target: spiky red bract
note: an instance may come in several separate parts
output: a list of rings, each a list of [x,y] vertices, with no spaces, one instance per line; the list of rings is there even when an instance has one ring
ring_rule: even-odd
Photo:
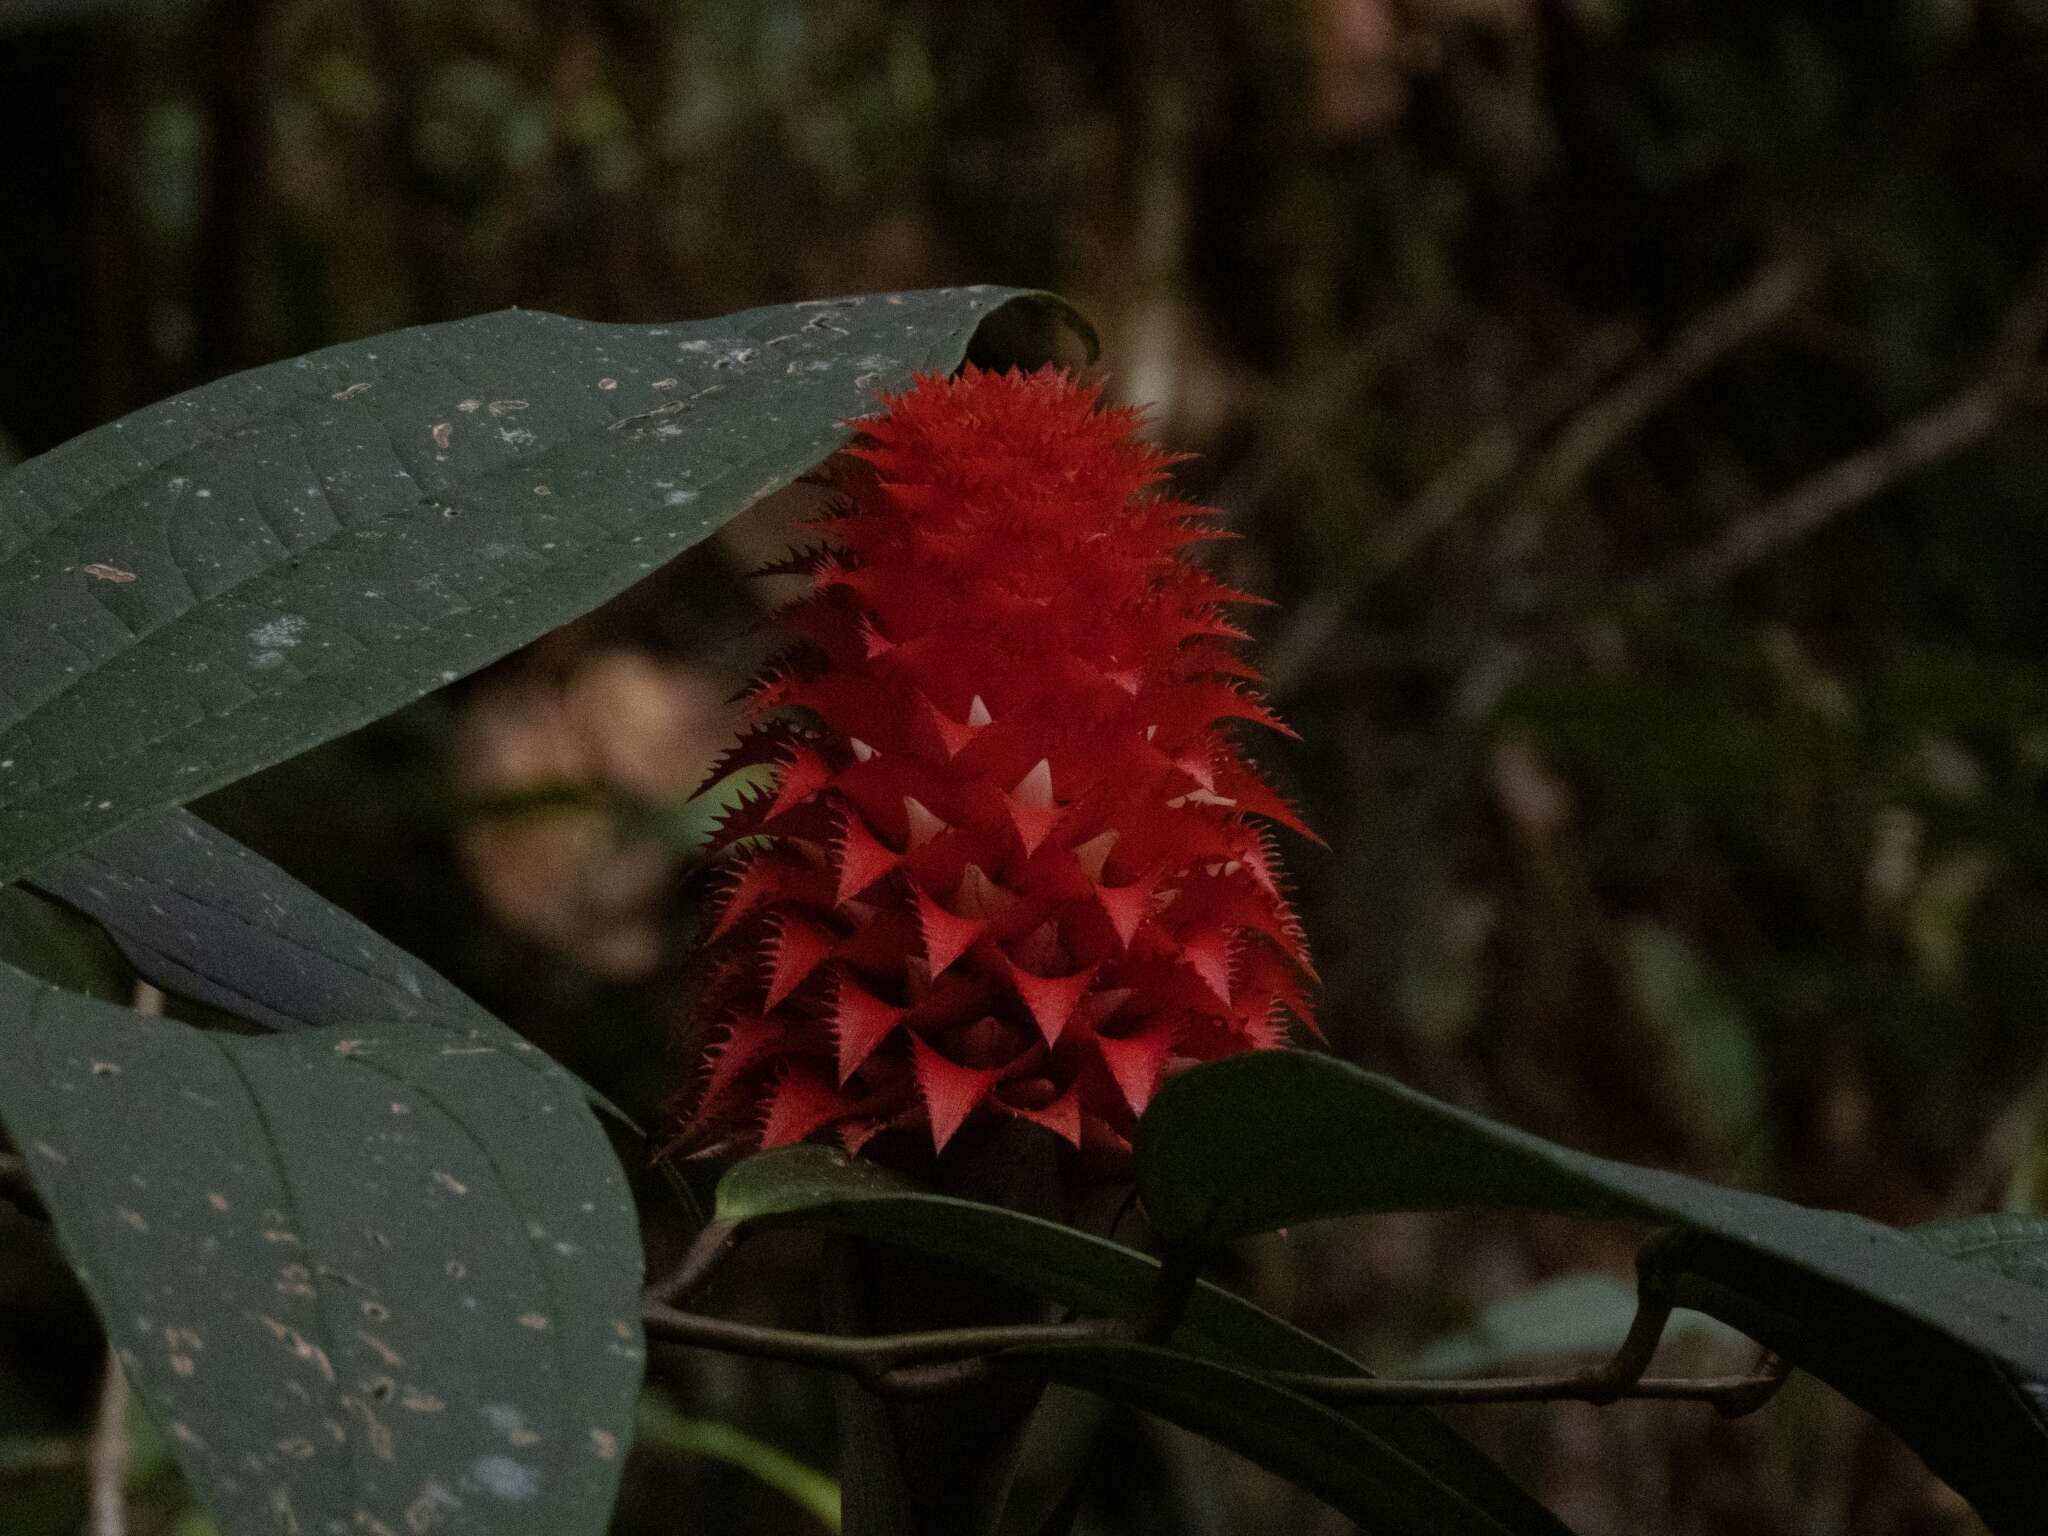
[[[1099,409],[1096,392],[1055,371],[997,374],[969,368],[956,378],[925,377],[862,425],[862,438],[822,473],[834,499],[818,530],[830,544],[794,562],[812,589],[779,616],[797,643],[749,692],[754,730],[724,766],[779,762],[781,782],[740,802],[716,840],[730,867],[709,935],[715,960],[696,1009],[709,1064],[690,1095],[678,1145],[778,1145],[830,1130],[854,1150],[886,1128],[916,1128],[940,1148],[973,1117],[1005,1114],[1037,1122],[1075,1145],[1120,1154],[1146,1101],[1175,1065],[1285,1043],[1288,1012],[1309,1027],[1307,949],[1281,886],[1268,821],[1306,830],[1233,746],[1226,721],[1279,725],[1254,696],[1223,607],[1250,600],[1179,556],[1185,545],[1217,536],[1211,513],[1162,492],[1171,457],[1137,439],[1135,412]]]

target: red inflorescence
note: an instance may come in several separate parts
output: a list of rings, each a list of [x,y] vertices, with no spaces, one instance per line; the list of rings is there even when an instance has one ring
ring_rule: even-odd
[[[1137,440],[1135,412],[1097,409],[1097,394],[1056,371],[998,374],[969,368],[957,378],[920,377],[823,473],[833,507],[815,527],[831,542],[777,568],[808,575],[812,591],[778,615],[798,644],[749,690],[750,729],[713,775],[772,763],[776,782],[745,797],[722,824],[714,850],[729,862],[707,942],[714,958],[697,1007],[708,1063],[688,1102],[678,1146],[778,1146],[830,1131],[852,1151],[886,1128],[915,1128],[940,1150],[971,1117],[995,1114],[1035,1121],[1076,1146],[1118,1154],[1161,1079],[1177,1065],[1285,1043],[1288,1013],[1313,1029],[1303,987],[1312,974],[1299,925],[1283,895],[1269,822],[1308,832],[1231,744],[1224,722],[1242,719],[1285,730],[1256,698],[1224,607],[1254,601],[1179,556],[1184,545],[1221,537],[1210,512],[1157,493],[1172,457]]]

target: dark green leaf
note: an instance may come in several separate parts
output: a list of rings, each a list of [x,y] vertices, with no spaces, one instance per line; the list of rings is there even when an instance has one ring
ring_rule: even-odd
[[[1204,1246],[1317,1218],[1357,1213],[1480,1207],[1554,1211],[1625,1222],[1689,1227],[1782,1260],[1838,1288],[1909,1315],[2030,1377],[2048,1379],[2048,1306],[2039,1295],[1983,1267],[1956,1264],[1880,1223],[1584,1154],[1442,1102],[1331,1057],[1302,1052],[1255,1052],[1189,1070],[1165,1085],[1139,1126],[1136,1151],[1139,1182],[1149,1216],[1171,1240]]]
[[[500,1028],[466,1033],[388,1017],[264,1038],[210,1034],[61,992],[0,966],[0,1107],[130,1376],[164,1427],[193,1485],[232,1536],[300,1530],[571,1533],[605,1528],[640,1376],[639,1251],[634,1213],[622,1173],[571,1079]]]
[[[0,700],[0,883],[141,814],[180,803],[386,713],[594,607],[827,456],[881,390],[958,363],[982,318],[1023,294],[986,286],[787,305],[693,323],[633,328],[514,310],[372,338],[238,375],[140,411],[16,468],[0,480],[0,648],[9,672]]]
[[[1384,1450],[1351,1416],[1219,1363],[1137,1344],[1085,1344],[1009,1351],[1003,1356],[1053,1381],[1084,1388],[1154,1413],[1244,1456],[1268,1470],[1318,1495],[1369,1533],[1404,1533],[1408,1536],[1456,1536],[1460,1533],[1506,1533],[1535,1527],[1505,1523],[1436,1478]]]
[[[1142,1311],[1158,1277],[1157,1260],[1123,1245],[1012,1210],[919,1191],[872,1164],[808,1144],[761,1154],[733,1166],[718,1184],[716,1216],[742,1227],[795,1226],[854,1235],[918,1251],[1042,1294],[1088,1315],[1134,1318]],[[1338,1413],[1352,1425],[1355,1454],[1403,1465],[1396,1477],[1424,1475],[1486,1511],[1492,1529],[1555,1535],[1564,1529],[1492,1463],[1427,1411],[1398,1406],[1346,1404]],[[1322,1374],[1363,1373],[1363,1368],[1339,1350],[1205,1281],[1192,1296],[1170,1345],[1225,1364]],[[1097,1361],[1097,1374],[1114,1371]]]
[[[1885,1419],[2000,1532],[2035,1529],[2039,1490],[2019,1491],[2018,1469],[2048,1465],[2048,1439],[2038,1383],[2048,1379],[2048,1299],[1991,1264],[1960,1262],[1894,1229],[1841,1213],[1805,1209],[1772,1198],[1583,1154],[1446,1104],[1334,1059],[1295,1051],[1245,1055],[1191,1070],[1166,1085],[1138,1126],[1138,1179],[1149,1215],[1175,1241],[1201,1247],[1286,1224],[1352,1213],[1469,1207],[1544,1210],[1680,1229],[1645,1253],[1644,1271],[1669,1279],[1681,1303],[1741,1328]]]
[[[2031,1536],[2040,1529],[2041,1497],[2035,1470],[2048,1464],[2048,1392],[1902,1309],[1849,1290],[1780,1257],[1700,1231],[1688,1229],[1652,1245],[1643,1258],[1646,1271],[1662,1274],[1680,1301],[1731,1323],[1834,1387],[1888,1424],[2002,1536]]]

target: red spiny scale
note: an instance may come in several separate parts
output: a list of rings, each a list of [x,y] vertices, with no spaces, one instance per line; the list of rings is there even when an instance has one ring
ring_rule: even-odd
[[[799,989],[831,954],[834,938],[831,930],[792,911],[779,913],[774,930],[763,947],[768,968],[763,1008],[772,1014],[778,1005]]]
[[[1170,1017],[1161,1017],[1147,1022],[1128,1036],[1116,1037],[1097,1035],[1095,1044],[1133,1114],[1142,1113],[1162,1078],[1182,1028]]]
[[[841,975],[832,1005],[830,1020],[837,1046],[839,1078],[842,1086],[900,1023],[907,1011],[870,994],[849,977]]]
[[[986,1102],[1002,1077],[998,1069],[974,1069],[955,1063],[915,1036],[913,1042],[919,1090],[925,1103],[935,1150],[942,1150],[970,1114]]]
[[[796,744],[789,748],[781,765],[776,794],[767,811],[767,819],[771,821],[806,801],[831,782],[831,769],[817,753],[804,745]]]
[[[854,1150],[885,1132],[913,1131],[939,1150],[980,1117],[1029,1119],[1087,1153],[1126,1154],[1137,1114],[1176,1064],[1284,1042],[1286,1013],[1306,1020],[1307,953],[1284,893],[1268,825],[1306,829],[1239,754],[1230,721],[1282,728],[1259,699],[1225,611],[1256,600],[1187,562],[1182,550],[1228,534],[1161,486],[1173,458],[1137,440],[1135,412],[1107,410],[1060,372],[994,374],[968,369],[955,379],[924,378],[860,426],[861,438],[820,474],[831,508],[811,529],[828,542],[781,565],[811,583],[782,619],[792,647],[745,696],[753,725],[720,770],[774,767],[778,782],[742,795],[713,840],[733,869],[707,941],[716,951],[697,1014],[725,1032],[686,1107],[679,1145],[775,1144],[827,1133]]]
[[[764,1102],[765,1112],[760,1134],[761,1146],[768,1148],[799,1142],[816,1130],[846,1115],[855,1106],[827,1081],[807,1066],[789,1067],[769,1084]]]
[[[866,820],[858,811],[849,808],[844,811],[844,831],[835,850],[836,883],[831,905],[836,908],[864,891],[895,869],[901,861],[901,854],[890,848],[871,830]]]
[[[815,873],[806,865],[766,850],[742,855],[730,865],[728,878],[712,899],[713,924],[708,937],[712,943],[722,938],[763,904],[794,898],[805,885],[815,884]]]

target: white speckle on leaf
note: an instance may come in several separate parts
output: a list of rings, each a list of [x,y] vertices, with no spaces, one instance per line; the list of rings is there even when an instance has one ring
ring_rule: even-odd
[[[496,1498],[510,1502],[527,1502],[539,1496],[539,1476],[532,1467],[507,1456],[493,1455],[479,1458],[471,1464],[470,1475],[483,1490]]]
[[[523,399],[501,399],[489,402],[488,410],[494,417],[529,408],[529,402]]]
[[[445,421],[433,425],[430,432],[437,448],[444,451],[450,447],[452,436],[452,423]]]
[[[359,381],[331,394],[331,398],[338,401],[350,399],[367,391],[372,387],[369,381]]]
[[[259,624],[248,632],[247,638],[251,644],[265,649],[278,650],[288,649],[299,645],[309,624],[305,618],[297,614],[285,613]]]

